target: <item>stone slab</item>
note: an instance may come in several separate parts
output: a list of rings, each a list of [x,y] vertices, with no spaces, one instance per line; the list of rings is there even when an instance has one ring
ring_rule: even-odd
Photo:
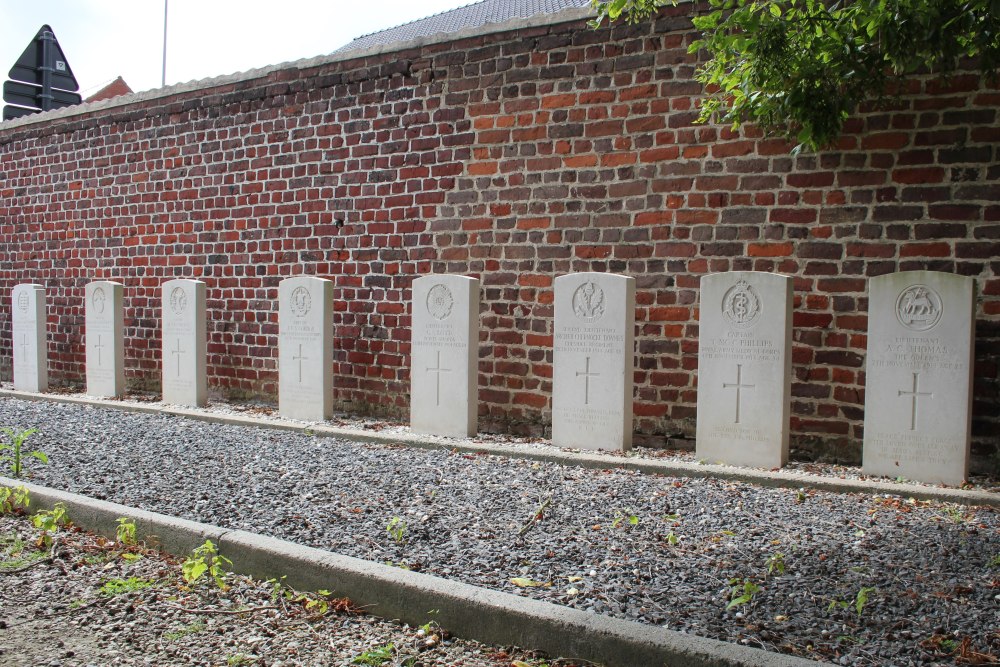
[[[478,417],[478,359],[480,280],[470,277],[454,275],[432,275],[418,278],[412,284],[412,299],[410,425],[414,432],[455,437],[468,437],[476,434]]]
[[[46,296],[44,286],[36,284],[26,283],[15,286],[12,291],[12,312],[13,382],[15,390],[38,392],[48,390],[48,369],[46,323]]]
[[[313,277],[295,277],[282,280],[279,286],[279,414],[289,418],[313,421],[321,421],[332,417],[333,385],[332,367],[333,361],[333,284],[329,280]]]
[[[733,272],[706,275],[701,279],[700,296],[696,453],[699,459],[713,463],[769,468],[781,467],[787,463],[789,443],[793,282],[792,277],[762,272]]]
[[[552,401],[552,442],[554,446],[586,449],[627,450],[631,448],[633,428],[633,391],[635,278],[603,273],[587,272],[559,276],[554,282],[553,388]]]
[[[162,316],[162,365],[161,378],[163,402],[176,405],[201,406],[207,404],[207,382],[206,359],[207,340],[206,317],[206,283],[197,280],[175,279],[164,283],[161,288]]]
[[[869,323],[866,373],[863,469],[866,474],[898,477],[931,483],[960,484],[968,477],[970,450],[974,331],[974,282],[972,278],[931,271],[909,271],[881,276],[870,280]]]
[[[124,319],[123,304],[124,288],[122,284],[112,281],[93,281],[85,287],[85,336],[87,393],[94,396],[119,396],[125,393],[124,356]]]

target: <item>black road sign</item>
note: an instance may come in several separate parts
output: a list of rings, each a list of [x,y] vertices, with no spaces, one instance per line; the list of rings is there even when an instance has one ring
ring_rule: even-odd
[[[41,97],[43,89],[40,85],[36,85],[8,80],[3,84],[3,97],[6,102],[17,105],[40,108],[42,104]],[[69,92],[52,88],[51,92],[54,109],[82,103],[81,96],[77,93]]]
[[[49,25],[44,25],[19,58],[9,73],[10,80],[4,83],[3,100],[12,105],[4,108],[2,117],[6,120],[38,112],[81,103],[81,96],[75,92],[79,88],[68,62]]]

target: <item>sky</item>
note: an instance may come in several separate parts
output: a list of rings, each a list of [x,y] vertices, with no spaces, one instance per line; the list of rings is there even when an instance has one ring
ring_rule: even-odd
[[[166,0],[168,12],[167,33],[166,86],[327,54],[359,36],[469,4],[474,0],[197,0]],[[44,24],[51,27],[85,98],[121,75],[135,93],[161,86],[163,58],[164,0],[0,0],[0,79],[5,80],[10,69]]]

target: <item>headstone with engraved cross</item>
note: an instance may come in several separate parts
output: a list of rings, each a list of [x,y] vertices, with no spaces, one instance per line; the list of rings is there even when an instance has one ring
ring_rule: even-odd
[[[718,273],[701,277],[700,300],[696,448],[697,457],[708,462],[771,468],[783,466],[788,457],[790,407],[793,282],[789,276],[750,271]]]
[[[48,387],[46,324],[46,303],[44,286],[36,284],[21,284],[15,286],[12,291],[13,384],[16,391],[44,392]]]
[[[293,277],[279,282],[279,413],[285,417],[313,421],[321,421],[332,416],[333,390],[333,284],[329,280],[313,277]]]
[[[163,283],[162,288],[162,384],[163,402],[171,404],[193,406],[204,406],[207,400],[206,349],[206,283],[196,280],[176,279]]]
[[[630,277],[601,273],[586,272],[559,276],[554,282],[553,380],[552,399],[552,441],[554,446],[587,449],[627,450],[631,448],[633,428],[633,387],[635,280]]]
[[[931,483],[960,484],[966,479],[969,467],[974,326],[974,282],[973,278],[931,271],[910,271],[879,276],[870,281],[864,428],[863,471],[867,474],[904,478]]]
[[[124,361],[124,335],[123,284],[111,281],[94,281],[87,284],[85,291],[85,336],[87,393],[94,396],[112,397],[124,394],[125,388]]]
[[[478,419],[478,357],[480,281],[470,277],[454,275],[428,275],[414,280],[412,286],[412,309],[410,391],[410,426],[416,432],[455,437],[467,437],[476,434]]]

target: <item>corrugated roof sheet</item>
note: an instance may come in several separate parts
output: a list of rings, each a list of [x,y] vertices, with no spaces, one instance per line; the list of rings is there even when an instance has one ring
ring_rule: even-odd
[[[543,14],[553,14],[567,9],[586,7],[590,5],[590,0],[482,0],[478,2],[395,27],[365,35],[356,39],[335,51],[337,53],[409,41],[418,38],[443,33],[452,33],[493,23],[501,23],[517,18],[527,18]]]

